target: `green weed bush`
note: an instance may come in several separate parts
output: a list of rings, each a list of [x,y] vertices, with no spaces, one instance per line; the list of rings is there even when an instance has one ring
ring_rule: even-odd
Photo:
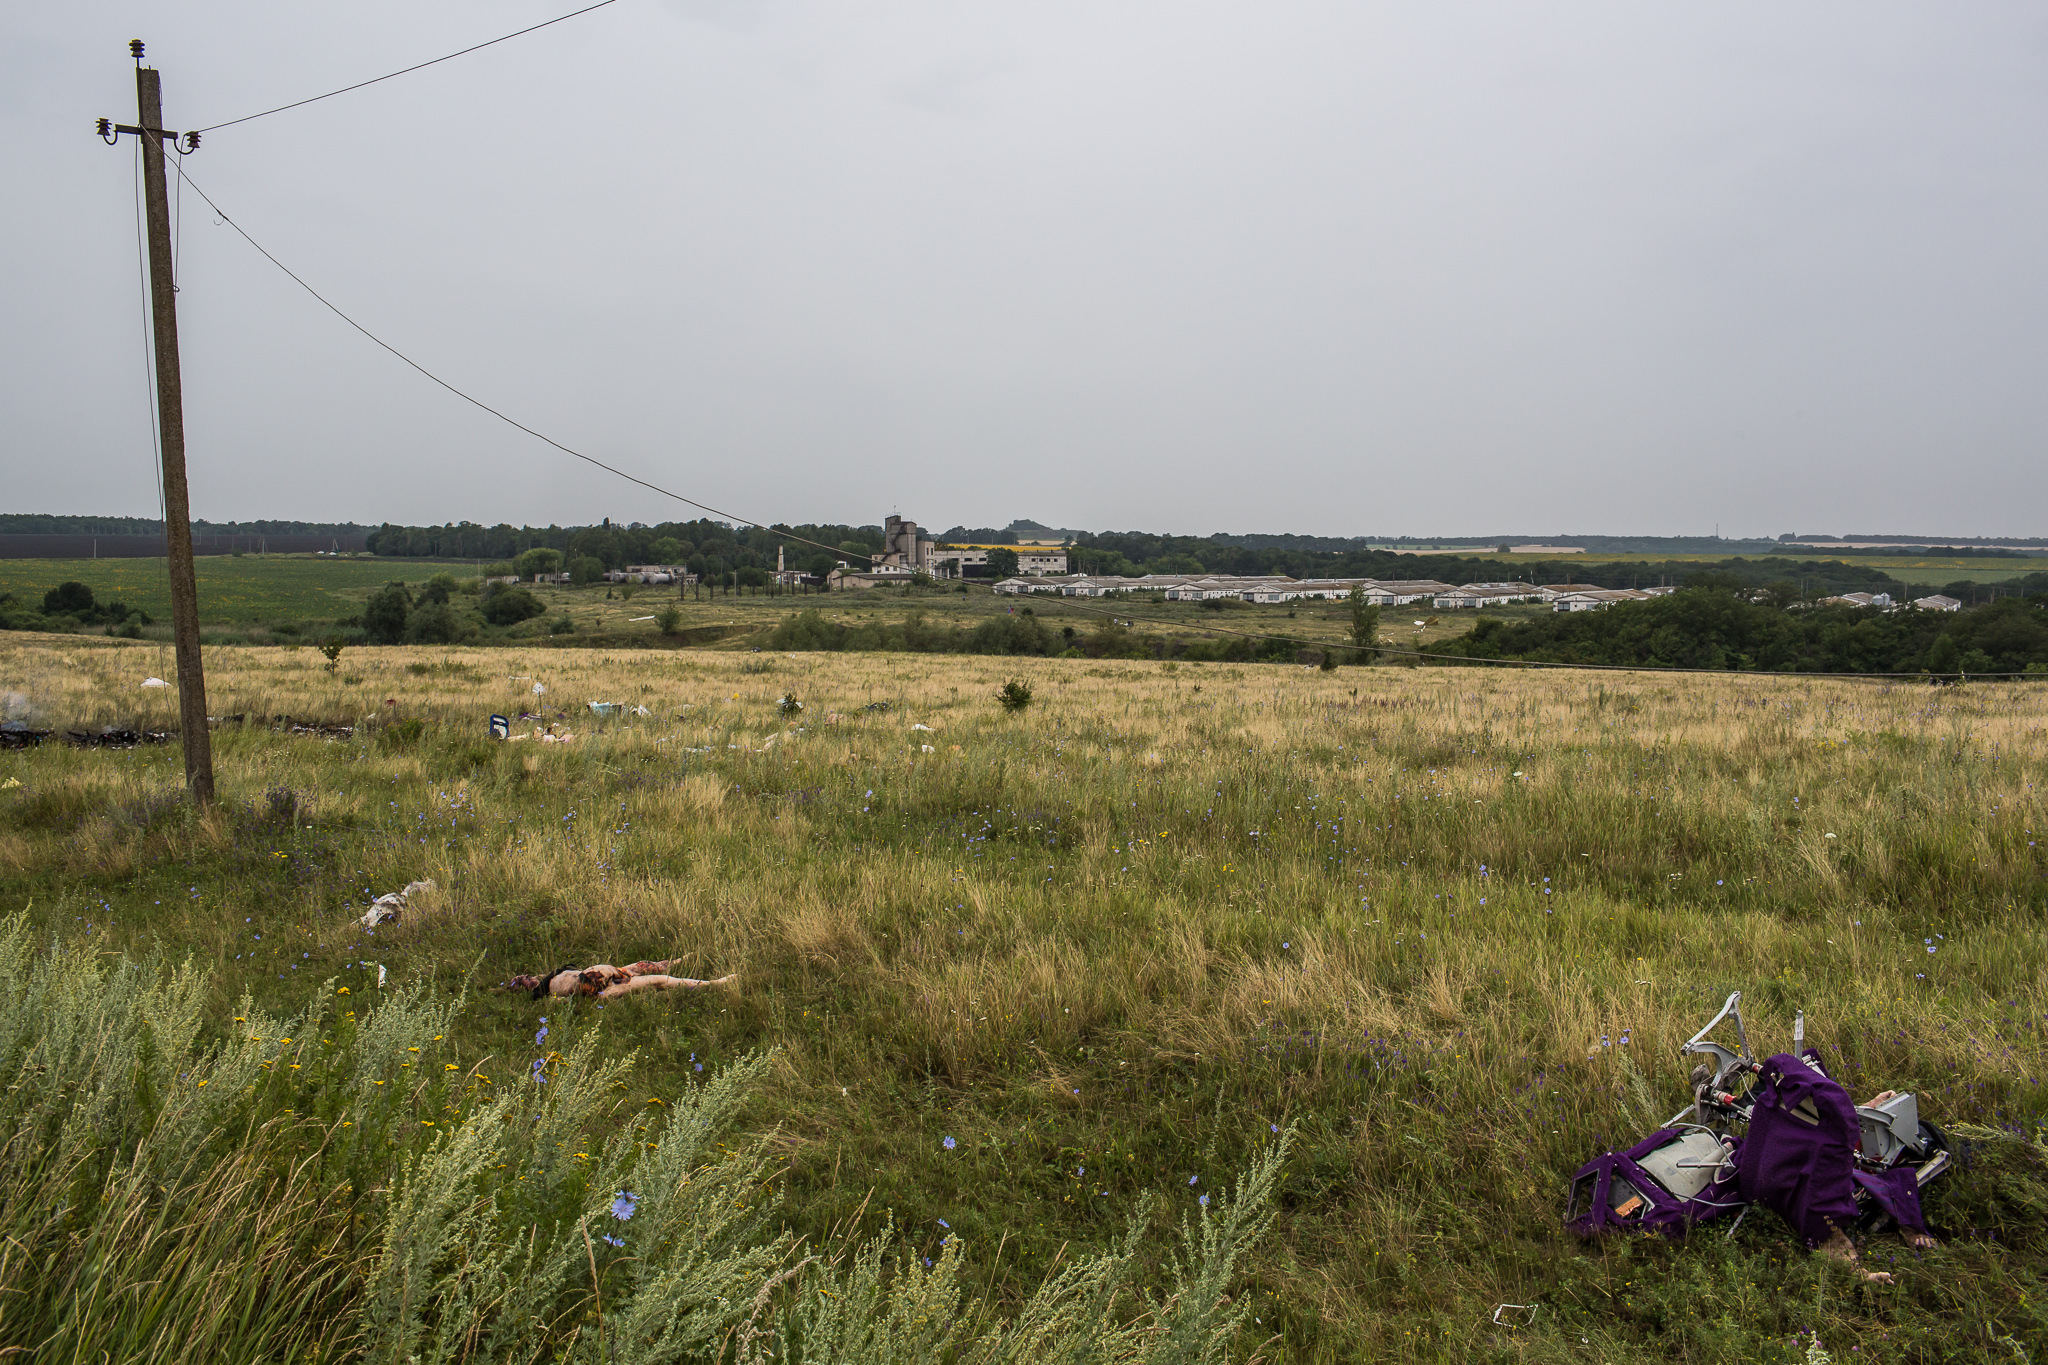
[[[724,1142],[772,1061],[757,1054],[667,1098],[640,1094],[632,1055],[610,1055],[600,1032],[560,1014],[535,1037],[533,1060],[484,1070],[448,1044],[466,1000],[400,987],[358,1012],[331,981],[293,1017],[267,1015],[242,998],[227,1037],[204,1036],[205,972],[59,942],[34,951],[26,913],[0,926],[0,1277],[0,1347],[38,1360],[427,1362],[481,1360],[891,1362],[909,1360],[1220,1361],[1242,1322],[1225,1297],[1240,1258],[1265,1231],[1287,1141],[1270,1147],[1214,1216],[1187,1226],[1171,1292],[1152,1299],[1133,1287],[1138,1223],[1120,1248],[1072,1262],[1006,1320],[967,1291],[958,1239],[923,1269],[888,1236],[808,1255],[774,1220],[776,1177],[765,1142]],[[548,1047],[553,1028],[576,1038],[565,1050]]]

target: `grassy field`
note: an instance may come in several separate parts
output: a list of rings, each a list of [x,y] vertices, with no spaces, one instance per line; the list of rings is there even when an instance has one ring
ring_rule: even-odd
[[[540,648],[351,650],[336,674],[311,650],[211,650],[210,709],[354,724],[346,740],[229,726],[214,734],[223,801],[196,818],[178,804],[175,749],[0,751],[0,890],[41,942],[121,984],[126,962],[192,960],[190,1037],[247,1063],[249,1169],[303,1204],[303,1230],[248,1223],[260,1271],[217,1261],[209,1293],[293,1304],[297,1358],[379,1357],[385,1303],[420,1179],[531,1107],[550,1140],[463,1168],[503,1213],[417,1253],[422,1262],[516,1242],[537,1184],[556,1179],[595,1237],[616,1184],[664,1180],[670,1139],[635,1129],[659,1108],[730,1124],[687,1168],[715,1176],[748,1154],[769,1257],[733,1283],[757,1286],[800,1259],[882,1235],[905,1253],[898,1290],[955,1263],[979,1313],[1022,1312],[1056,1269],[1119,1244],[1136,1208],[1135,1285],[1165,1292],[1176,1228],[1204,1229],[1277,1133],[1295,1134],[1272,1183],[1273,1227],[1228,1278],[1233,1356],[1305,1361],[1803,1361],[1815,1330],[1835,1361],[2012,1361],[2048,1355],[2048,1193],[2037,1144],[2048,1117],[2048,839],[2048,686],[1903,687],[1769,677],[1566,676],[1437,670]],[[1794,1009],[1851,1090],[1918,1089],[1926,1117],[1972,1136],[1975,1153],[1927,1201],[1943,1249],[1867,1248],[1899,1283],[1869,1286],[1800,1250],[1767,1213],[1687,1241],[1577,1243],[1558,1224],[1566,1179],[1589,1155],[1647,1132],[1687,1097],[1676,1046],[1738,987],[1765,1050],[1786,1046]],[[0,689],[49,724],[172,720],[173,698],[134,687],[155,648],[104,639],[0,636]],[[573,1009],[495,988],[511,973],[650,956],[736,987]],[[156,1276],[160,1245],[119,1230],[69,1243],[2,1188],[0,1229],[63,1266],[89,1242],[107,1302]],[[575,1240],[568,1303],[524,1344],[583,1359],[633,1268]],[[34,1282],[0,1324],[53,1321],[92,1276]],[[396,927],[362,928],[366,897],[426,877],[438,884]],[[573,733],[568,743],[486,741],[491,712]],[[212,1359],[281,1359],[280,1341],[218,1329]],[[238,1195],[160,1243],[206,1249],[205,1228],[261,1204]],[[380,1080],[335,1062],[386,1016]],[[573,1121],[521,1078],[535,1064],[589,1102]],[[1018,713],[993,701],[1011,677],[1036,694]],[[1494,1325],[1500,1303],[1540,1305],[1525,1326]],[[0,1061],[21,1066],[18,1045],[0,1016]],[[599,721],[592,700],[647,708]],[[451,1316],[475,1293],[436,1293]]]
[[[1754,553],[1743,556],[1753,561],[1765,558],[1783,558],[1794,562],[1827,561],[1879,570],[1903,582],[1939,585],[1967,579],[1983,584],[1999,583],[2048,570],[2048,556],[1935,556],[1904,554],[1832,555],[1822,548],[1788,548],[1781,554]],[[1588,552],[1568,556],[1548,555],[1488,555],[1501,561],[1567,565],[1574,563],[1695,563],[1705,565],[1723,562],[1732,556],[1725,554],[1649,554],[1606,552]]]
[[[940,588],[874,589],[845,595],[704,592],[680,598],[684,632],[724,631],[723,649],[750,648],[792,612],[816,609],[834,622],[899,621],[919,612],[941,627],[970,626],[990,615],[1031,608],[1049,622],[1086,634],[1114,612],[1165,624],[1140,627],[1141,633],[1182,633],[1198,639],[1200,626],[1285,635],[1313,645],[1348,639],[1349,617],[1345,603],[1263,606],[1233,603],[1224,611],[1162,600],[1075,603],[1055,599],[998,597],[979,585],[967,594]],[[382,560],[211,556],[196,561],[202,623],[208,643],[288,645],[316,640],[340,618],[359,614],[371,593],[394,579],[419,586],[439,571],[472,578],[474,567]],[[651,616],[675,597],[672,589],[589,587],[532,587],[547,609],[543,617],[516,628],[515,635],[568,644],[581,638],[608,645],[667,647]],[[0,560],[0,590],[37,606],[45,592],[67,579],[86,583],[102,601],[121,600],[155,618],[144,636],[161,644],[170,640],[168,588],[163,560]],[[1407,616],[1384,614],[1384,637],[1417,648],[1469,631],[1476,614],[1426,611]],[[1518,617],[1541,609],[1518,607],[1490,614]],[[557,630],[564,618],[574,625],[569,633]]]
[[[212,556],[197,557],[195,571],[202,624],[213,626],[246,626],[288,621],[327,620],[361,611],[369,592],[396,578],[423,581],[442,566],[361,559],[322,559],[309,556]],[[44,594],[66,580],[86,583],[101,601],[120,600],[168,625],[170,606],[166,561],[157,559],[54,560],[0,560],[0,590],[39,607]],[[447,566],[465,578],[475,574],[472,566]]]

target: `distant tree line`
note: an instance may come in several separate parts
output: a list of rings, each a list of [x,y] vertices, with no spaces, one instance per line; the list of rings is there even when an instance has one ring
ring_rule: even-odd
[[[545,550],[559,556],[556,570],[521,569],[522,577],[541,571],[575,571],[580,562],[597,575],[633,564],[681,565],[711,582],[755,587],[766,583],[781,548],[786,568],[816,575],[828,574],[842,559],[862,568],[882,544],[881,527],[818,524],[736,527],[710,518],[684,522],[576,527],[483,526],[467,522],[437,527],[405,527],[387,523],[369,534],[368,547],[376,555],[411,558],[468,559],[515,566],[528,551]]]
[[[1729,578],[1712,578],[1667,596],[1580,613],[1554,613],[1518,622],[1483,616],[1470,634],[1430,646],[1430,653],[1472,659],[1777,672],[1984,674],[2032,672],[2048,674],[2048,590],[2025,598],[2007,597],[1955,613],[1832,606],[1792,609]]]
[[[99,517],[38,514],[0,514],[0,534],[101,535],[163,535],[163,522],[159,519],[128,517]],[[371,528],[356,524],[273,520],[216,522],[201,520],[191,523],[194,535],[359,535]]]
[[[1808,600],[1855,591],[1884,592],[1898,599],[1944,592],[1969,604],[2048,588],[2048,574],[2032,575],[2015,583],[1909,582],[1881,569],[1831,558],[1731,557],[1710,565],[1691,561],[1589,562],[1570,555],[1541,561],[1504,561],[1495,555],[1421,554],[1365,547],[1363,542],[1289,536],[1174,536],[1142,532],[1081,533],[1069,548],[1069,567],[1076,572],[1138,576],[1149,573],[1285,574],[1291,577],[1367,577],[1396,580],[1574,582],[1612,588],[1684,585],[1709,574]],[[859,566],[882,546],[880,527],[826,524],[735,527],[711,518],[651,525],[537,528],[453,523],[439,527],[382,526],[368,536],[371,552],[393,557],[467,559],[509,565],[530,549],[553,550],[570,573],[582,561],[598,573],[636,563],[680,564],[715,584],[759,585],[774,566],[776,547],[783,547],[786,566],[821,576],[842,559]],[[952,527],[941,540],[1003,545],[1048,529],[1016,521],[1007,529]]]

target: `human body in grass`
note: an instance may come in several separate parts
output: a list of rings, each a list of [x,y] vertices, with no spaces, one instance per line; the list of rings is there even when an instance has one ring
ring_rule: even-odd
[[[708,980],[672,976],[667,974],[675,960],[636,962],[623,967],[600,964],[588,967],[565,966],[545,975],[517,975],[507,983],[510,988],[529,990],[536,999],[546,995],[591,997],[611,999],[638,992],[671,989],[692,989],[728,985],[736,980],[736,973]]]

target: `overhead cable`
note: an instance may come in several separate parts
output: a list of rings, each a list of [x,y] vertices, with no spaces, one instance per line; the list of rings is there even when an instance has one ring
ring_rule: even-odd
[[[226,224],[305,291],[355,330],[426,378],[470,404],[563,453],[657,493],[735,523],[771,531],[776,536],[851,559],[863,559],[872,564],[872,557],[856,554],[692,499],[576,450],[520,422],[438,376],[349,316],[259,243],[178,167],[178,172]]]
[[[450,54],[302,100],[197,130],[202,133],[242,123],[299,107],[356,90],[460,57],[610,5],[617,0],[599,0],[583,8]]]
[[[698,501],[575,450],[526,425],[441,378],[349,316],[254,239],[173,161],[171,165],[228,226],[295,283],[355,330],[429,380],[468,403],[561,452],[649,490],[732,522],[768,530],[779,537],[853,559],[874,560]],[[1800,673],[1764,675],[1735,670],[1649,665],[1596,664],[1476,657],[1376,646],[1377,653],[1454,663],[1614,672],[1643,672],[1854,679],[1914,679],[1960,675],[1913,673]],[[1279,641],[1305,647],[1312,643],[1299,637],[1233,630],[1225,627],[1138,617],[1061,600],[1056,605],[1062,609],[1169,628],[1264,641]],[[2022,674],[1975,674],[1979,677],[2018,677]]]

